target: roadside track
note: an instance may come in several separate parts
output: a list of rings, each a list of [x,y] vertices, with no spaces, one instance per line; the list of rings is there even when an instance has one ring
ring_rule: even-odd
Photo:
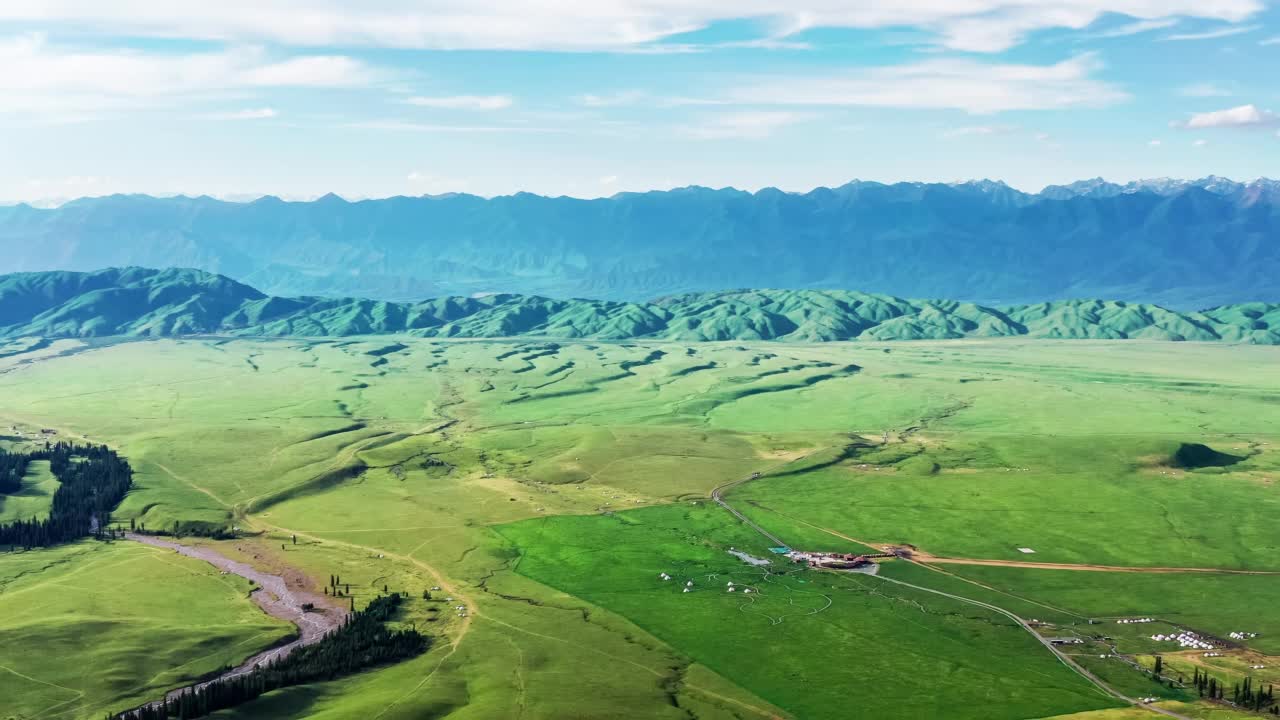
[[[1032,628],[1029,623],[1010,611],[995,605],[934,589],[875,574],[867,576],[887,582],[934,594],[993,611],[1014,621],[1031,635],[1042,645],[1057,657],[1062,663],[1108,695],[1117,699],[1157,713],[1182,720],[1193,720],[1195,719],[1156,706],[1144,703],[1129,697],[1112,688],[1092,673],[1077,663],[1069,656],[1059,650]]]
[[[1153,712],[1180,720],[1191,720],[1195,719],[1129,697],[1109,686],[1105,682],[1060,651],[1032,628],[1028,622],[1010,611],[995,605],[934,589],[883,576],[879,574],[866,576],[886,582],[945,597],[960,602],[980,607],[1002,615],[1014,621],[1054,655],[1059,661],[1110,697]],[[725,491],[762,477],[761,472],[746,477],[720,485],[712,490],[711,496],[714,501],[748,526],[777,546],[786,546],[785,542],[747,518],[722,498]]]
[[[711,491],[711,499],[734,516],[743,523],[771,541],[774,547],[782,547],[787,545],[781,539],[761,527],[740,512],[723,499],[723,492],[744,483],[757,478],[760,474],[754,474],[745,478],[720,485]]]

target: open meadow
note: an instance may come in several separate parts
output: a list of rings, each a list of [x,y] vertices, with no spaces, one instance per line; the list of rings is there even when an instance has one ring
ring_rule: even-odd
[[[902,718],[1159,717],[1097,687],[1096,678],[1132,697],[1156,683],[1141,669],[1154,655],[1179,651],[1118,619],[1141,617],[1215,638],[1229,654],[1213,672],[1237,682],[1280,654],[1280,348],[1223,344],[1022,340],[823,344],[429,340],[398,337],[10,342],[0,360],[0,431],[6,448],[31,447],[40,427],[110,445],[130,461],[136,480],[113,520],[167,533],[290,578],[316,594],[338,573],[359,607],[387,588],[409,594],[396,622],[432,635],[432,649],[414,659],[333,681],[280,690],[216,716],[231,718],[773,718]],[[244,584],[201,563],[132,542],[0,553],[0,718],[101,718],[253,654],[291,633],[248,602]],[[769,550],[779,542],[792,549],[867,553],[894,545],[911,553],[878,561],[876,575],[811,570]],[[3,498],[0,519],[41,512],[57,482],[34,463],[20,493]],[[1161,692],[1180,717],[1231,717],[1180,687]],[[1110,657],[1068,662],[1036,635],[1076,637]],[[233,541],[191,537],[216,531],[237,535]],[[730,549],[770,562],[756,566]]]
[[[246,597],[250,586],[238,577],[224,575],[206,564],[133,543],[102,543],[83,541],[72,545],[5,556],[0,564],[0,693],[7,718],[101,718],[107,711],[154,698],[166,689],[211,673],[294,634],[292,626],[263,615]]]

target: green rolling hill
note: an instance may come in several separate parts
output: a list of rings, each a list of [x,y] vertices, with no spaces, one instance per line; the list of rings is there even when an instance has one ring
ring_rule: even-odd
[[[122,268],[83,273],[60,271],[0,275],[0,337],[160,337],[207,334],[269,337],[386,334],[465,338],[530,336],[554,338],[661,339],[684,341],[770,340],[794,342],[937,339],[1021,336],[1034,338],[1187,340],[1280,344],[1280,304],[1256,302],[1222,306],[1195,312],[1180,312],[1149,304],[1094,300],[1072,300],[1003,307],[945,300],[918,300],[850,291],[788,290],[739,290],[675,295],[643,303],[500,294],[481,297],[446,297],[414,302],[394,302],[352,298],[274,297],[220,275],[189,269]]]

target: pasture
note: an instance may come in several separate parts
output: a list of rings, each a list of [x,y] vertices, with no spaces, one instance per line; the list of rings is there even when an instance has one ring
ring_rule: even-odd
[[[44,460],[30,462],[20,489],[16,493],[0,495],[0,523],[6,523],[18,520],[29,520],[34,517],[46,517],[52,502],[52,498],[59,484],[49,468],[49,462]]]
[[[431,652],[405,663],[337,681],[277,692],[222,715],[240,717],[688,717],[826,717],[849,706],[848,686],[874,688],[856,699],[867,717],[1039,717],[1105,710],[1116,706],[1006,617],[954,600],[869,578],[804,571],[766,577],[724,552],[729,545],[766,557],[765,541],[708,499],[714,488],[759,474],[725,493],[729,503],[793,547],[863,552],[867,544],[909,543],[931,556],[988,561],[1276,570],[1280,416],[1277,348],[1134,342],[982,341],[818,344],[423,340],[364,337],[315,340],[194,339],[44,346],[0,357],[0,423],[42,426],[112,445],[131,460],[137,483],[115,515],[156,529],[238,526],[241,539],[213,544],[223,552],[268,568],[290,569],[317,589],[336,571],[351,581],[357,602],[385,585],[414,597],[401,619],[437,636]],[[895,560],[883,564],[883,574],[1067,627],[1098,617],[1150,614],[1210,632],[1257,629],[1256,650],[1276,654],[1280,623],[1270,598],[1280,576],[1090,572],[936,563],[936,570]],[[83,717],[98,717],[109,698],[150,696],[181,681],[158,666],[199,667],[216,646],[218,663],[272,639],[262,634],[171,641],[154,670],[136,656],[139,639],[99,620],[128,615],[128,609],[62,591],[58,573],[96,565],[76,547],[0,557],[0,573],[20,574],[26,603],[64,602],[58,633],[107,633],[121,642],[61,648],[32,673],[50,705],[67,700],[54,685],[100,698]],[[183,617],[195,600],[158,590],[157,618]],[[197,601],[258,612],[242,598],[208,593]],[[697,591],[681,593],[657,573],[695,579]],[[724,588],[729,580],[756,585],[752,603]],[[133,588],[140,562],[121,564],[117,581]],[[88,664],[102,668],[77,685],[63,681]],[[33,567],[17,563],[61,553],[66,561]],[[456,602],[417,599],[431,586]],[[92,552],[145,552],[119,543]]]
[[[239,661],[293,634],[293,627],[263,614],[247,597],[248,583],[235,576],[224,576],[207,564],[134,543],[84,541],[63,547],[0,555],[0,692],[6,716],[49,719],[100,718],[109,711],[125,709],[157,696],[165,690]]]

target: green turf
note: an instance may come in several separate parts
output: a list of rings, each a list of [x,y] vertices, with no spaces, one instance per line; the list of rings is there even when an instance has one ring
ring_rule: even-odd
[[[59,483],[50,470],[48,461],[30,461],[20,489],[16,493],[0,494],[0,524],[21,520],[46,517],[51,506],[53,495],[57,490]]]
[[[9,715],[55,719],[100,718],[109,710],[121,710],[158,696],[164,690],[241,660],[295,632],[292,626],[264,615],[247,597],[249,584],[235,576],[224,576],[205,563],[137,544],[84,542],[72,545],[0,556],[0,697]]]
[[[1280,613],[1274,612],[1272,600],[1280,591],[1280,575],[1148,574],[1063,571],[967,566],[950,566],[949,571],[1025,598],[1043,601],[1092,617],[1156,617],[1183,628],[1213,634],[1224,639],[1232,632],[1255,632],[1260,635],[1247,644],[1265,653],[1280,655]],[[1109,622],[1106,629],[1110,633],[1121,632]],[[1144,629],[1142,635],[1155,634]]]
[[[1274,568],[1280,431],[1276,348],[1200,344],[990,341],[875,344],[496,342],[364,337],[344,340],[162,340],[34,350],[0,358],[0,423],[52,427],[119,447],[137,470],[136,485],[116,515],[158,528],[199,521],[266,533],[222,546],[253,562],[290,565],[317,582],[339,570],[367,593],[394,584],[416,596],[443,576],[478,609],[466,633],[455,616],[431,623],[417,604],[408,616],[438,637],[430,653],[403,665],[269,696],[225,715],[239,717],[701,717],[823,717],[844,708],[822,678],[875,686],[864,717],[1035,717],[1108,705],[1009,620],[938,596],[841,579],[829,610],[771,625],[726,606],[727,593],[662,596],[656,572],[674,565],[749,573],[721,545],[760,545],[707,500],[713,487],[763,473],[727,496],[752,518],[795,546],[857,550],[857,542],[911,542],[935,554],[1126,565]],[[1279,632],[1269,577],[1100,574],[947,566],[953,576],[892,562],[884,574],[1064,625],[1096,615],[1153,614],[1212,631],[1259,630],[1256,647],[1273,652]],[[138,666],[123,645],[103,644],[95,661],[140,686],[158,673]],[[1234,465],[1186,469],[1171,461],[1186,443],[1245,458]],[[43,603],[64,591],[43,569],[31,574],[30,601]],[[165,661],[178,666],[201,655],[188,644]],[[70,673],[71,653],[49,672]],[[787,595],[809,589],[786,577]],[[0,556],[0,573],[21,556]],[[113,604],[103,616],[128,616]]]
[[[1248,439],[1198,434],[1074,437],[1000,435],[976,439],[941,432],[924,443],[910,440],[882,449],[872,448],[839,465],[811,472],[781,476],[745,485],[731,494],[760,523],[790,528],[794,518],[867,542],[911,543],[934,554],[962,557],[1117,565],[1280,569],[1280,499],[1261,478],[1280,473],[1280,454]],[[1182,442],[1203,441],[1223,450],[1257,454],[1231,467],[1186,472],[1167,465]],[[1035,550],[1033,557],[1020,553],[1022,546]]]
[[[620,613],[705,664],[802,717],[834,717],[847,707],[849,690],[874,681],[878,691],[860,696],[858,706],[870,717],[1016,718],[1109,706],[1110,702],[1045,652],[1021,628],[992,613],[869,578],[795,570],[789,564],[778,568],[783,574],[751,567],[726,553],[730,546],[767,556],[766,542],[718,509],[704,505],[639,509],[612,516],[547,518],[503,527],[501,534],[522,550],[519,572]],[[756,592],[727,592],[727,581]],[[668,572],[675,580],[659,580],[660,572]],[[693,583],[692,592],[682,592],[687,581]],[[945,678],[945,692],[937,686]]]

